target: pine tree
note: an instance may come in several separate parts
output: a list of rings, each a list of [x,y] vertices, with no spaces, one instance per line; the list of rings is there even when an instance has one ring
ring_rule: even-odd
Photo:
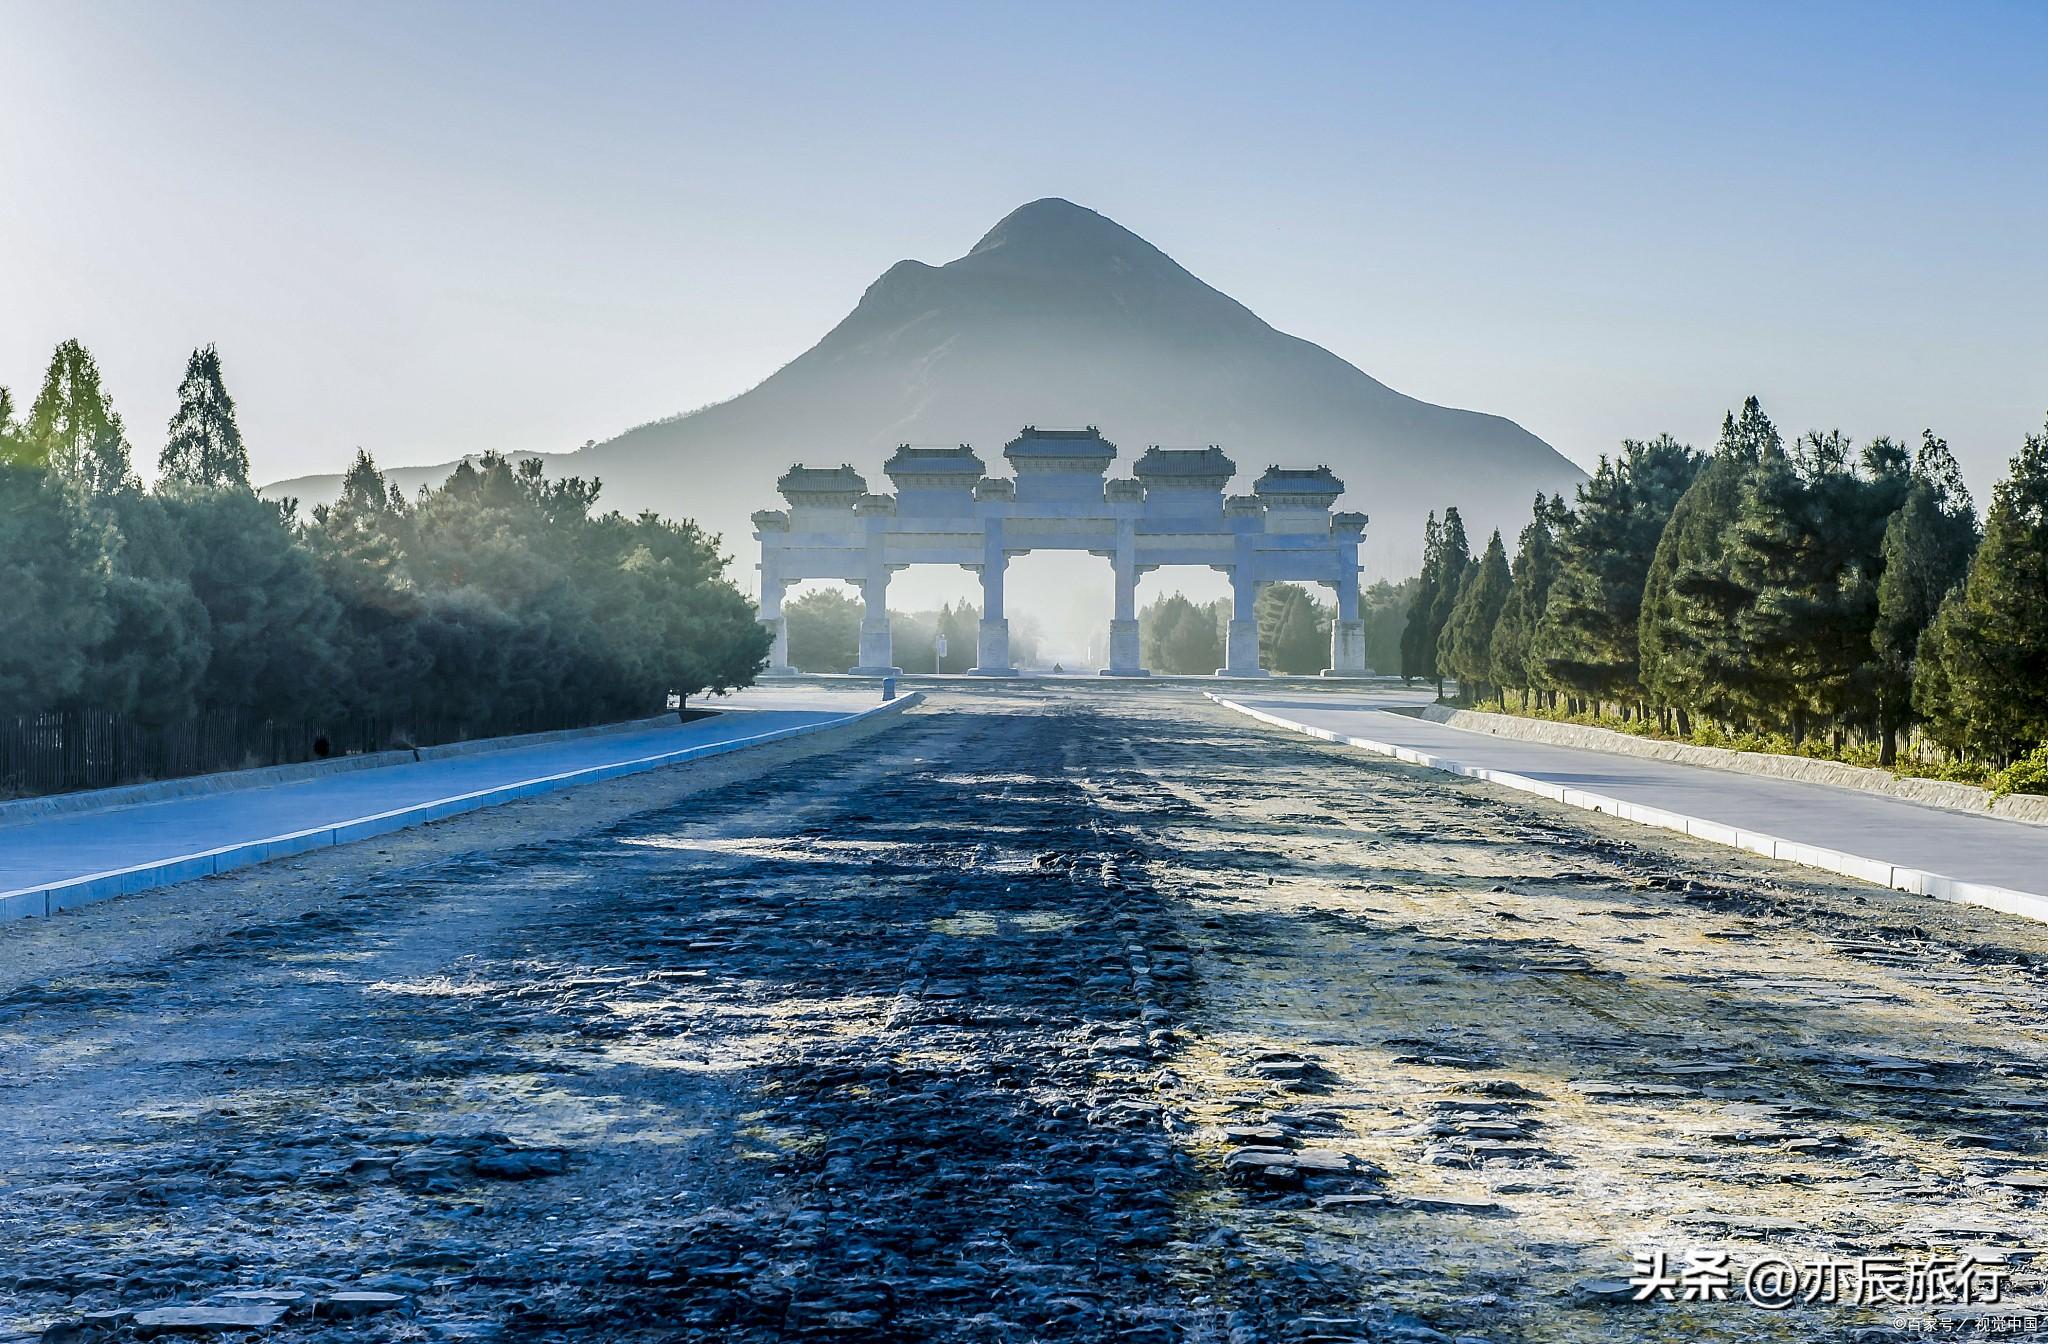
[[[0,385],[0,465],[26,465],[23,459],[25,449],[24,428],[16,419],[16,409],[12,392],[5,385]]]
[[[1329,609],[1303,587],[1292,583],[1271,583],[1260,596],[1261,661],[1273,671],[1289,675],[1311,675],[1327,665],[1330,642]]]
[[[1912,697],[1919,645],[1948,593],[1963,580],[1979,539],[1973,503],[1945,443],[1926,430],[1905,502],[1889,517],[1883,539],[1883,565],[1877,591],[1877,616],[1870,640],[1876,655],[1873,676],[1876,718],[1882,738],[1881,764],[1890,765],[1896,760],[1899,733],[1912,723]]]
[[[161,480],[208,487],[249,486],[249,461],[237,423],[234,404],[225,387],[218,352],[212,344],[193,351],[178,393],[178,406],[169,423],[166,443],[159,460]]]
[[[1602,459],[1592,479],[1580,486],[1575,507],[1558,529],[1558,571],[1551,586],[1534,645],[1546,678],[1595,700],[1633,700],[1641,689],[1638,641],[1641,608],[1648,571],[1667,520],[1699,469],[1700,457],[1688,447],[1665,435],[1650,441],[1624,441],[1622,456]]]
[[[1150,604],[1140,612],[1141,641],[1146,666],[1158,672],[1177,674],[1200,674],[1213,672],[1222,662],[1224,656],[1222,639],[1214,613],[1207,604],[1197,605],[1178,591]]]
[[[1493,682],[1501,688],[1513,687],[1526,692],[1541,687],[1540,663],[1531,656],[1532,640],[1556,573],[1555,533],[1566,511],[1560,496],[1545,497],[1537,494],[1530,521],[1520,535],[1517,555],[1512,567],[1510,587],[1488,649]]]
[[[1643,684],[1656,703],[1679,712],[1681,730],[1689,729],[1689,714],[1697,712],[1725,721],[1735,714],[1734,689],[1743,678],[1746,659],[1735,630],[1737,618],[1755,596],[1732,581],[1726,562],[1727,541],[1741,507],[1743,485],[1751,470],[1767,456],[1782,454],[1782,439],[1753,396],[1737,414],[1726,415],[1717,448],[1678,502],[1658,540],[1646,581],[1638,631]]]
[[[112,629],[107,603],[109,530],[78,495],[38,467],[9,462],[0,464],[0,600],[0,714],[21,714],[68,708],[77,703],[89,668],[86,654]]]
[[[2040,436],[2028,436],[2007,477],[1994,490],[1982,539],[1961,586],[1948,595],[1920,646],[1913,704],[1928,717],[1931,733],[1950,748],[1975,752],[2003,764],[2048,740],[2048,428]]]
[[[1439,539],[1438,570],[1427,629],[1423,636],[1426,643],[1426,656],[1439,698],[1443,693],[1443,684],[1447,671],[1439,656],[1443,633],[1462,590],[1476,568],[1461,515],[1455,506],[1445,508]]]
[[[1896,509],[1906,487],[1905,454],[1887,439],[1876,440],[1862,453],[1862,471],[1849,467],[1850,444],[1838,431],[1802,437],[1794,452],[1767,455],[1748,475],[1726,553],[1729,577],[1752,598],[1736,616],[1736,632],[1747,662],[1746,676],[1731,689],[1733,700],[1752,722],[1789,732],[1799,742],[1816,723],[1831,723],[1837,730],[1872,722],[1868,677],[1885,519]]]
[[[1431,615],[1436,602],[1442,555],[1442,526],[1433,510],[1426,520],[1421,567],[1415,590],[1407,610],[1400,646],[1400,674],[1404,682],[1435,678],[1435,642],[1430,633]]]
[[[1494,530],[1469,582],[1464,584],[1441,637],[1438,662],[1457,678],[1464,698],[1477,701],[1489,686],[1499,684],[1492,667],[1491,646],[1498,621],[1509,596],[1512,579],[1500,533]]]
[[[26,425],[26,460],[34,465],[44,465],[91,497],[105,497],[134,484],[131,456],[121,418],[113,409],[94,359],[76,340],[66,340],[56,348]]]

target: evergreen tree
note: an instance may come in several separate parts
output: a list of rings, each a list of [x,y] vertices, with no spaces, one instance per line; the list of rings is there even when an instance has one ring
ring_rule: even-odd
[[[1838,432],[1807,434],[1792,453],[1767,454],[1748,474],[1726,551],[1727,573],[1736,587],[1751,596],[1736,616],[1736,636],[1745,654],[1745,675],[1727,688],[1729,697],[1751,722],[1788,731],[1799,742],[1815,723],[1833,723],[1838,733],[1853,720],[1868,720],[1868,675],[1885,522],[1904,496],[1907,478],[1905,453],[1887,439],[1876,440],[1863,452],[1861,471],[1849,467],[1849,442]]]
[[[1949,594],[1920,644],[1914,701],[1936,738],[1953,749],[1973,751],[2002,764],[2048,740],[2048,428],[2040,436],[2028,436],[2007,477],[1994,490],[1982,538],[1961,585]]]
[[[123,422],[105,392],[95,360],[76,340],[66,340],[57,346],[26,424],[24,459],[34,465],[44,465],[91,497],[105,497],[135,482]]]
[[[106,606],[112,623],[106,636],[86,652],[88,665],[80,694],[82,703],[153,727],[189,719],[198,710],[197,691],[212,653],[211,620],[192,590],[192,559],[188,543],[159,500],[131,486],[102,501],[111,532]]]
[[[1532,641],[1556,573],[1555,533],[1566,511],[1560,496],[1545,497],[1537,494],[1530,521],[1520,535],[1517,555],[1512,567],[1510,587],[1494,629],[1488,652],[1492,680],[1501,688],[1514,687],[1526,692],[1541,687],[1540,662],[1532,656]]]
[[[1426,520],[1421,568],[1404,622],[1400,648],[1400,674],[1404,682],[1435,678],[1435,641],[1431,632],[1431,617],[1436,603],[1443,548],[1442,526],[1433,510]]]
[[[1260,629],[1260,664],[1270,670],[1291,676],[1311,676],[1329,665],[1329,608],[1299,584],[1265,584],[1252,608]]]
[[[1650,441],[1625,440],[1621,457],[1602,459],[1592,479],[1579,487],[1576,506],[1558,528],[1557,569],[1533,643],[1546,678],[1597,701],[1634,698],[1641,689],[1638,644],[1640,615],[1649,568],[1667,519],[1699,470],[1700,457],[1688,447],[1665,435]]]
[[[1224,656],[1223,640],[1213,611],[1208,604],[1196,604],[1177,591],[1152,603],[1140,612],[1141,643],[1146,667],[1159,672],[1175,674],[1204,674],[1214,672],[1222,663]]]
[[[1367,667],[1385,671],[1401,667],[1401,645],[1406,616],[1420,579],[1412,576],[1397,584],[1380,579],[1360,592],[1360,616],[1365,629]]]
[[[1749,397],[1739,414],[1726,414],[1718,446],[1674,508],[1656,546],[1646,583],[1639,625],[1639,648],[1644,686],[1656,703],[1679,712],[1681,731],[1689,730],[1689,714],[1696,711],[1724,721],[1734,716],[1733,689],[1741,680],[1746,659],[1736,633],[1736,619],[1754,597],[1731,580],[1725,549],[1740,509],[1744,483],[1752,469],[1765,457],[1782,453],[1782,439],[1754,396]]]
[[[234,404],[225,387],[217,349],[211,344],[193,351],[178,393],[178,406],[169,423],[167,439],[159,461],[161,481],[203,486],[249,486],[249,461],[236,420]]]
[[[1896,760],[1899,733],[1912,723],[1912,692],[1917,670],[1917,651],[1944,598],[1964,578],[1979,538],[1973,503],[1945,443],[1926,430],[1904,503],[1889,517],[1883,539],[1882,575],[1877,588],[1877,615],[1871,638],[1875,659],[1873,678],[1877,722],[1882,738],[1881,764],[1890,765]]]
[[[1290,675],[1312,675],[1327,666],[1330,643],[1329,610],[1299,584],[1282,582],[1265,585],[1254,607],[1259,628],[1262,665],[1273,671]]]
[[[791,665],[808,672],[839,672],[858,663],[861,602],[840,588],[816,589],[782,605],[788,633],[788,655]]]
[[[73,491],[36,466],[0,462],[0,609],[0,714],[26,714],[75,705],[89,668],[87,654],[112,629],[107,604],[109,530]]]
[[[11,465],[27,465],[25,458],[26,446],[24,436],[26,428],[17,421],[17,413],[12,392],[5,385],[0,385],[0,466]]]
[[[1509,595],[1512,579],[1500,533],[1495,529],[1469,581],[1462,588],[1441,637],[1438,660],[1458,681],[1465,699],[1478,700],[1489,686],[1498,684],[1492,665],[1491,648],[1495,630]]]
[[[1444,510],[1440,539],[1438,576],[1430,614],[1429,626],[1423,637],[1426,641],[1426,656],[1439,698],[1443,693],[1443,682],[1447,672],[1440,657],[1443,632],[1464,586],[1476,568],[1461,515],[1454,505]]]
[[[173,487],[157,496],[189,549],[191,590],[206,613],[211,649],[197,695],[203,708],[256,720],[319,721],[339,711],[338,606],[309,549],[298,542],[276,506],[241,488]]]

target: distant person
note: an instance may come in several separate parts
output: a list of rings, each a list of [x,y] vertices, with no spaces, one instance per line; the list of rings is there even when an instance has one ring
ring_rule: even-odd
[[[1063,667],[1060,663],[1056,662],[1052,670],[1054,675],[1060,675],[1064,673]]]

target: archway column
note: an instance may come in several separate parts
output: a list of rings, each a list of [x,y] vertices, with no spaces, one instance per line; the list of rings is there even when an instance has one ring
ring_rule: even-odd
[[[762,570],[759,621],[771,631],[772,640],[768,663],[760,675],[766,677],[796,676],[798,670],[789,665],[787,620],[782,609],[787,584],[765,563]]]
[[[1260,585],[1254,574],[1249,555],[1241,547],[1239,561],[1231,571],[1232,595],[1232,616],[1227,629],[1225,665],[1216,675],[1245,678],[1260,678],[1269,675],[1260,665],[1259,634],[1255,606]]]
[[[862,600],[859,664],[848,671],[855,675],[887,676],[900,674],[902,670],[893,664],[892,637],[887,602],[890,568],[886,561],[886,519],[894,514],[894,500],[864,494],[855,510],[864,528],[864,573],[859,583]]]
[[[1323,671],[1322,676],[1337,678],[1371,676],[1366,659],[1364,622],[1359,618],[1359,596],[1356,548],[1354,544],[1340,546],[1339,576],[1336,585],[1337,609],[1332,623],[1330,667]]]
[[[1140,677],[1150,675],[1143,666],[1140,636],[1135,604],[1135,588],[1138,576],[1136,560],[1134,528],[1129,520],[1119,520],[1116,550],[1113,554],[1115,603],[1108,644],[1108,665],[1101,674],[1107,676]]]
[[[1016,676],[1018,670],[1010,663],[1008,626],[1004,604],[1004,590],[1007,556],[1004,546],[1002,519],[990,518],[985,524],[983,562],[981,566],[982,606],[977,645],[977,663],[969,675],[986,676]]]

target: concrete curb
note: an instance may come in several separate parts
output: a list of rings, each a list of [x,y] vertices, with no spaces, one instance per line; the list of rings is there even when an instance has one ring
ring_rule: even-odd
[[[1208,691],[1209,700],[1253,719],[1338,744],[1353,746],[1412,764],[1495,783],[1572,806],[1671,831],[1767,857],[1806,866],[1909,893],[2048,922],[2048,895],[1962,880],[1885,861],[1814,846],[1502,771],[1476,766],[1389,743],[1342,734],[1269,714]]]
[[[102,811],[191,797],[298,782],[331,774],[388,767],[504,749],[597,737],[675,725],[675,713],[586,727],[474,739],[414,749],[386,751],[289,764],[219,772],[91,790],[0,801],[0,827],[33,822],[53,816]]]
[[[1921,805],[2035,825],[2048,825],[2048,796],[2012,795],[1994,802],[1988,789],[1950,781],[1893,775],[1891,771],[1807,758],[1709,747],[1635,736],[1603,728],[1429,704],[1418,708],[1417,717],[1465,732],[1605,752],[1882,795]]]
[[[339,822],[79,877],[41,887],[0,892],[0,921],[48,915],[89,903],[352,842],[508,802],[834,729],[910,708],[924,700],[923,692],[912,692],[897,699],[824,722],[802,725],[534,778],[442,798]]]

